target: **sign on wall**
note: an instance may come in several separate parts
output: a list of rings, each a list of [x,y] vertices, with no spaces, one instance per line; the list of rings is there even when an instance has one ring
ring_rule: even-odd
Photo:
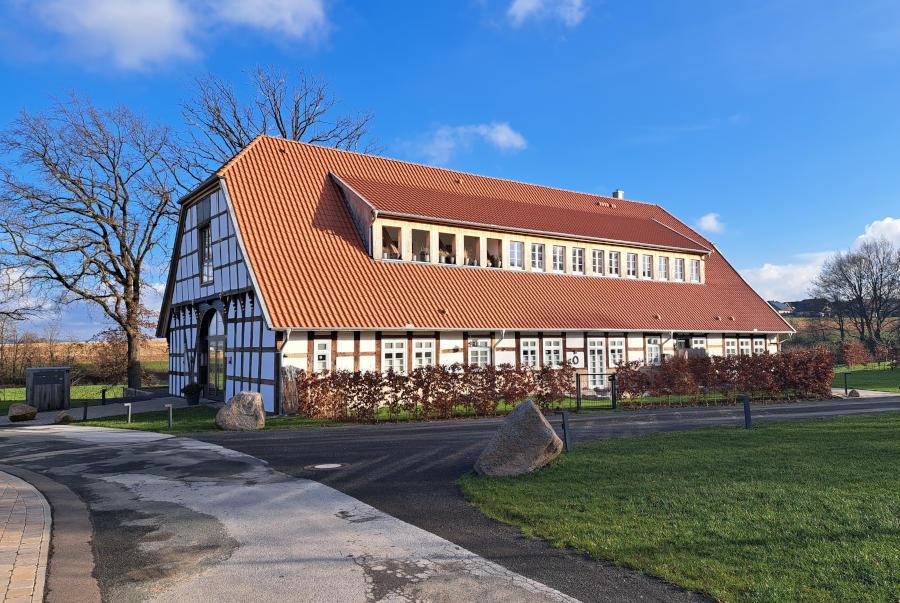
[[[584,351],[566,351],[566,361],[571,367],[576,368],[582,368],[585,366],[584,361]]]

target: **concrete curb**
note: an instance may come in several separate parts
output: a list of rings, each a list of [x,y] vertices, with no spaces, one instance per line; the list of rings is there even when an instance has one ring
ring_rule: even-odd
[[[92,525],[86,505],[74,492],[64,485],[40,474],[14,466],[0,464],[0,469],[29,483],[42,494],[52,516],[51,527],[45,526],[45,530],[51,530],[48,560],[44,561],[47,568],[45,583],[40,585],[44,598],[48,603],[97,602],[101,601],[99,585],[93,576],[94,560],[92,545]],[[39,586],[35,584],[35,598]]]

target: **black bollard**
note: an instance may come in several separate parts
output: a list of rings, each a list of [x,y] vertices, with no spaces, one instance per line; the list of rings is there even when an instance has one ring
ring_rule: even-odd
[[[744,394],[737,397],[742,400],[744,406],[745,426],[746,429],[751,429],[752,425],[750,403],[750,399],[749,395]]]
[[[564,448],[567,453],[570,449],[570,439],[569,434],[568,415],[568,411],[556,411],[556,414],[560,414],[562,417],[563,440]]]

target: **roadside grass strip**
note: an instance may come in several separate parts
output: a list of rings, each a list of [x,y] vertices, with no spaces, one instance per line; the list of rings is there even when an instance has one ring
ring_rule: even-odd
[[[102,396],[102,389],[107,388],[107,399],[120,398],[123,394],[125,385],[75,385],[70,388],[70,401],[73,408],[80,408],[86,405],[95,405],[100,404]],[[0,414],[6,415],[11,405],[15,403],[25,403],[26,397],[26,387],[14,387],[12,388],[0,388]]]
[[[841,365],[835,368],[835,376],[831,387],[842,389],[844,385],[844,373],[850,372],[847,378],[848,388],[853,389],[894,392],[900,392],[900,369],[883,368],[884,364],[872,363],[864,367],[855,367],[849,371],[846,366]]]
[[[168,410],[132,414],[132,423],[127,423],[127,416],[123,415],[80,421],[74,424],[85,426],[93,426],[151,431],[168,434],[189,433],[218,431],[215,422],[217,409],[206,406],[190,407],[173,409],[173,428],[168,428]],[[299,416],[290,416],[286,417],[267,417],[265,429],[279,429],[303,427],[332,427],[346,424],[327,420],[311,419]]]
[[[513,478],[487,478],[469,474],[458,481],[466,498],[488,516],[520,527],[526,536],[539,536],[559,547],[569,546],[589,555],[650,574],[693,591],[704,592],[720,600],[811,601],[900,601],[900,412],[881,415],[760,424],[749,430],[727,427],[594,441],[577,446],[544,470]]]

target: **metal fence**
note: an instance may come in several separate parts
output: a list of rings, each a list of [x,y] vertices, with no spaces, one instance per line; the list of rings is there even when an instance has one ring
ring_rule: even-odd
[[[599,373],[576,374],[576,410],[609,409],[615,409],[617,404],[616,378],[615,374]]]

